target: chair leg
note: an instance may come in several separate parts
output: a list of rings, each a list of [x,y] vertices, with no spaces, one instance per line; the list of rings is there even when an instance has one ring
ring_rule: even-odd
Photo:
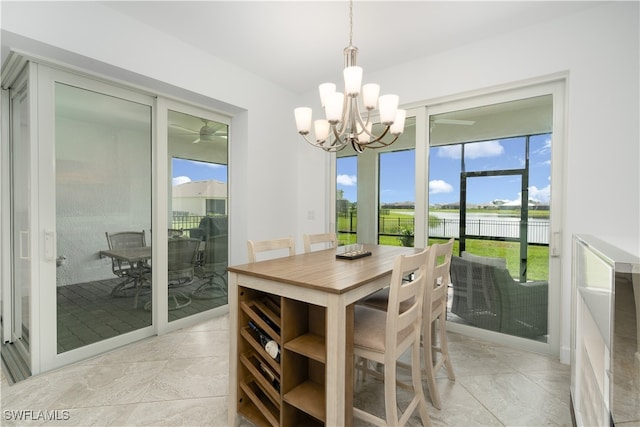
[[[452,364],[450,356],[448,349],[448,343],[446,331],[446,323],[441,315],[438,320],[439,327],[440,343],[440,347],[441,357],[443,358],[447,372],[448,377],[451,381],[455,381],[455,375]]]
[[[423,328],[423,342],[425,373],[427,381],[430,397],[434,407],[437,409],[441,409],[441,404],[435,378],[433,344],[434,334],[433,323],[430,322],[428,326]]]
[[[414,392],[418,400],[418,407],[420,416],[423,426],[427,427],[431,425],[422,384],[422,373],[420,361],[420,343],[419,341],[412,346],[412,380]]]
[[[396,371],[395,362],[391,365],[385,366],[384,373],[385,412],[386,416],[386,421],[388,426],[399,426],[397,401],[396,380]]]

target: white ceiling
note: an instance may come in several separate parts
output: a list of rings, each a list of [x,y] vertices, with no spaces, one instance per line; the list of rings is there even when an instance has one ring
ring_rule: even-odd
[[[226,61],[232,63],[300,94],[312,90],[325,80],[339,83],[344,62],[342,51],[349,43],[349,5],[347,1],[327,1],[107,1],[103,4]],[[597,5],[594,1],[368,1],[355,1],[353,8],[353,43],[359,50],[359,63],[367,73],[483,39],[561,17]]]

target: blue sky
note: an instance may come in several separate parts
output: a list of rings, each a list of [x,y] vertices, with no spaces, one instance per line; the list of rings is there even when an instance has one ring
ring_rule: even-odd
[[[176,158],[172,158],[172,171],[173,185],[177,185],[183,183],[191,181],[210,180],[215,180],[227,183],[227,166],[225,165]]]
[[[382,203],[415,201],[415,188],[414,181],[415,171],[414,150],[408,150],[389,153],[380,153],[380,198]],[[431,148],[430,155],[429,200],[430,205],[455,202],[459,202],[461,160],[459,145]],[[525,148],[524,138],[512,138],[465,145],[465,163],[466,171],[496,170],[524,168]],[[530,155],[529,198],[545,203],[549,202],[551,145],[551,136],[547,134],[530,137]],[[503,177],[468,178],[468,203],[481,204],[496,200],[513,201],[520,198],[521,181],[519,176],[507,176]],[[356,193],[357,177],[357,157],[338,158],[337,175],[337,188],[344,191],[344,197],[352,202],[357,200]]]

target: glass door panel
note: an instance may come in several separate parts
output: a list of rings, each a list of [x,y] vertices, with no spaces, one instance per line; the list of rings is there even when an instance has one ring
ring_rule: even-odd
[[[56,265],[57,301],[57,354],[62,353],[152,325],[152,316],[148,303],[151,299],[151,242],[151,106],[57,82],[55,86],[55,151],[56,231],[57,253]]]
[[[30,200],[31,176],[31,154],[30,127],[28,87],[26,83],[12,95],[11,103],[12,121],[11,158],[12,189],[11,193],[12,219],[11,230],[13,275],[12,280],[12,321],[11,341],[17,344],[16,348],[20,350],[25,361],[30,361],[29,353],[30,313],[30,301],[32,281],[32,255],[31,242],[32,232],[31,228],[32,216]]]
[[[339,244],[344,245],[352,244],[357,242],[357,193],[358,195],[357,180],[358,158],[356,155],[341,156],[339,152],[336,161],[336,228]]]
[[[173,321],[228,304],[227,284],[228,236],[228,124],[218,121],[176,111],[168,110],[168,147],[172,182],[168,186],[169,192],[168,291],[168,320]]]
[[[380,245],[403,246],[414,247],[415,182],[415,148],[395,151],[383,152],[379,154],[379,193],[378,241]]]
[[[549,211],[550,133],[473,142],[475,141],[432,147],[430,158],[430,209],[429,232],[431,242],[437,242],[444,238],[457,237],[454,253],[458,258],[452,261],[452,286],[449,304],[449,321],[546,343],[548,339],[549,267]],[[475,117],[470,115],[454,121],[454,125],[466,129]],[[432,123],[442,123],[443,118],[436,116]],[[451,127],[453,120],[443,122]]]

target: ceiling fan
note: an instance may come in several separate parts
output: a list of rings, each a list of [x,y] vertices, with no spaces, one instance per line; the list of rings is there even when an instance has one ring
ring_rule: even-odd
[[[199,136],[191,143],[210,142],[215,142],[216,138],[227,139],[227,125],[219,123],[204,119],[202,119],[203,125],[199,131],[187,128],[181,125],[177,124],[171,124],[168,126],[186,131],[190,134],[196,134]],[[216,125],[212,125],[213,122]]]
[[[442,118],[437,118],[433,120],[432,120],[434,124],[438,124],[459,125],[465,125],[469,126],[474,124],[477,123],[473,120],[454,119]]]

